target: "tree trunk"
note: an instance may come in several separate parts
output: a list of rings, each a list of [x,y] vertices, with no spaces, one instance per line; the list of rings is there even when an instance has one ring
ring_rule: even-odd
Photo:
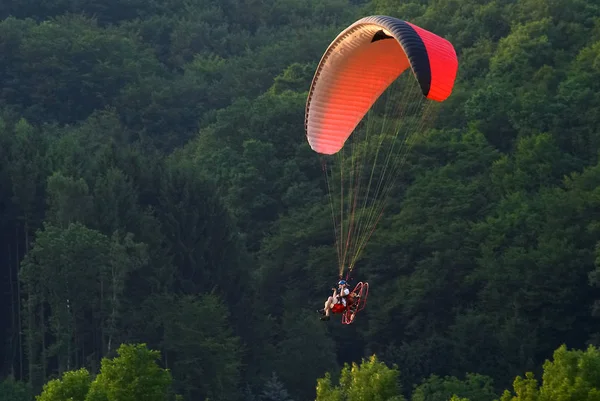
[[[43,297],[41,301],[39,307],[40,319],[41,353],[40,360],[42,371],[42,382],[46,383],[47,373],[47,362],[46,349],[45,336],[46,332],[45,325],[45,311],[44,313],[45,303]]]
[[[21,298],[21,289],[19,276],[20,266],[18,224],[15,227],[16,232],[15,239],[16,254],[14,255],[15,263],[15,267],[17,274],[16,280],[17,304],[17,329],[19,353],[19,362],[20,378],[23,379],[24,377],[24,360],[22,338],[23,334],[22,330],[22,318],[21,311],[22,307]]]
[[[27,331],[28,353],[28,368],[29,384],[32,389],[36,388],[35,387],[35,371],[36,373],[35,364],[35,341],[34,337],[35,325],[35,312],[34,299],[32,294],[33,290],[31,288],[28,292],[27,309],[27,314],[28,326]]]

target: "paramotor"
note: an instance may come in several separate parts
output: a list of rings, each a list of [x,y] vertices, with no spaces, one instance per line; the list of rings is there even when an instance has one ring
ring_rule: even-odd
[[[368,294],[368,283],[359,282],[354,288],[351,292],[349,296],[349,302],[345,310],[342,315],[342,323],[347,325],[353,323],[355,319],[357,314],[365,308],[367,300]]]

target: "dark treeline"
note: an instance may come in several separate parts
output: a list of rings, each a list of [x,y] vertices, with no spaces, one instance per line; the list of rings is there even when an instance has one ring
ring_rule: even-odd
[[[0,375],[26,383],[36,395],[47,381],[80,366],[98,373],[102,358],[113,356],[121,343],[142,342],[160,351],[163,366],[172,372],[174,389],[187,400],[250,400],[266,388],[284,388],[295,401],[314,399],[316,379],[371,354],[397,367],[406,394],[433,374],[463,378],[468,371],[492,378],[496,391],[509,387],[514,377],[530,369],[537,372],[560,344],[581,348],[600,342],[596,300],[600,298],[600,5],[584,0],[425,0],[364,2],[353,0],[185,1],[79,0],[73,1],[11,0],[0,3]],[[326,186],[319,158],[311,151],[304,137],[304,105],[314,69],[330,41],[348,24],[371,13],[406,19],[449,39],[456,47],[460,65],[454,93],[444,104],[432,130],[419,135],[401,174],[403,190],[382,220],[358,266],[357,278],[371,283],[369,305],[353,326],[320,322],[316,313],[338,275]]]

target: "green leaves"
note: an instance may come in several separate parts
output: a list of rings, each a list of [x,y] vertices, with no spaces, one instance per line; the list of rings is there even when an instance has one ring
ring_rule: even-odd
[[[131,272],[147,262],[143,245],[134,243],[129,235],[121,239],[117,233],[111,239],[97,231],[89,229],[77,221],[62,228],[48,224],[37,233],[34,246],[26,255],[21,268],[21,277],[29,297],[29,307],[27,311],[31,320],[28,335],[30,342],[41,348],[42,358],[40,362],[45,369],[47,358],[55,358],[61,372],[67,369],[75,362],[84,357],[85,337],[91,335],[101,339],[99,344],[95,343],[100,356],[109,351],[116,334],[116,321],[120,317],[121,307],[120,298],[124,291],[126,278]],[[39,330],[44,337],[47,329],[54,338],[54,342],[48,343],[34,331]],[[34,317],[39,313],[40,320]]]
[[[225,304],[215,295],[210,294],[197,297],[190,296],[176,297],[166,297],[157,299],[161,323],[165,332],[165,336],[162,347],[165,351],[174,375],[174,388],[187,399],[208,399],[216,401],[234,399],[239,395],[238,386],[240,377],[242,349],[239,338],[233,335],[229,321],[230,315]]]
[[[528,372],[524,378],[520,376],[516,378],[513,385],[514,394],[506,390],[499,401],[562,401],[597,400],[600,395],[599,391],[600,385],[600,353],[597,348],[590,346],[585,350],[567,350],[566,346],[562,345],[554,352],[553,360],[547,360],[544,364],[543,382],[540,386],[532,373]]]
[[[342,370],[338,385],[334,385],[329,372],[325,377],[318,380],[316,401],[357,401],[362,400],[385,401],[403,401],[404,397],[400,393],[400,389],[398,385],[398,371],[394,368],[389,368],[383,363],[378,360],[375,356],[371,356],[368,360],[363,359],[360,365],[353,363],[352,366],[346,365]]]
[[[62,401],[66,400],[73,401],[85,401],[92,382],[89,372],[85,369],[80,369],[78,370],[65,372],[60,379],[54,379],[45,384],[41,395],[36,397],[36,401]]]
[[[0,236],[0,321],[10,323],[10,331],[0,349],[1,373],[30,379],[35,394],[48,378],[85,366],[95,375],[101,359],[124,341],[143,341],[161,350],[176,387],[188,399],[234,400],[248,383],[258,395],[268,382],[271,398],[311,399],[316,378],[329,371],[335,378],[337,365],[377,351],[383,361],[398,364],[398,375],[371,361],[344,371],[340,385],[320,380],[319,397],[334,400],[399,398],[398,380],[407,388],[420,382],[413,400],[491,400],[493,393],[489,379],[475,375],[459,380],[464,371],[485,373],[501,387],[517,373],[535,367],[562,342],[581,345],[597,337],[600,212],[598,151],[600,126],[599,6],[586,0],[310,1],[123,0],[0,1],[0,16],[16,15],[0,22]],[[368,306],[353,327],[323,325],[313,311],[321,306],[338,271],[322,164],[307,144],[302,130],[306,91],[323,50],[343,27],[365,14],[388,14],[413,22],[452,41],[460,57],[457,88],[443,107],[436,129],[417,137],[386,212],[357,266],[355,280],[368,280],[373,290]],[[160,396],[167,380],[140,348],[113,366],[107,362],[92,396],[104,401]],[[551,388],[554,399],[592,398],[594,362],[565,362],[565,384]],[[44,396],[80,399],[90,378],[83,373],[50,382]],[[516,382],[520,398],[537,399],[545,395],[531,376]],[[137,374],[153,376],[144,396]]]
[[[6,66],[10,79],[10,89],[25,93],[28,101],[22,105],[25,116],[33,121],[42,122],[49,119],[62,123],[69,123],[84,119],[94,111],[106,107],[119,93],[124,86],[136,81],[141,74],[160,74],[161,68],[151,54],[131,37],[124,36],[114,29],[101,29],[90,19],[79,16],[69,16],[43,22],[27,30],[17,50],[19,55],[12,63]]]
[[[451,397],[462,397],[471,401],[488,401],[497,398],[493,386],[493,380],[489,377],[477,374],[466,374],[464,380],[460,380],[455,377],[441,377],[433,375],[426,379],[416,387],[412,394],[411,401],[448,401]],[[456,401],[464,400],[462,398]]]
[[[24,382],[16,381],[13,377],[9,377],[0,382],[0,401],[29,401],[31,398],[30,390]]]
[[[60,173],[56,173],[48,178],[47,190],[48,194],[48,204],[47,221],[59,227],[67,228],[69,224],[77,222],[84,223],[89,220],[92,209],[92,198],[89,194],[89,189],[84,179],[75,180],[72,178],[66,177]]]
[[[100,374],[96,377],[91,385],[85,401],[134,401],[142,399],[150,401],[165,401],[169,392],[172,378],[169,371],[158,366],[157,361],[160,357],[159,352],[150,350],[143,344],[128,345],[123,343],[117,351],[119,356],[113,359],[103,359]]]

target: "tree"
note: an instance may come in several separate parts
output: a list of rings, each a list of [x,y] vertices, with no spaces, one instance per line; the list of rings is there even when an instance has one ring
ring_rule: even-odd
[[[138,400],[157,401],[166,401],[172,380],[169,370],[161,368],[157,363],[160,358],[160,353],[147,348],[146,344],[122,344],[117,351],[118,356],[113,359],[103,358],[100,372],[91,385],[84,401],[134,401]]]
[[[167,296],[156,299],[156,312],[164,333],[162,344],[165,360],[172,371],[174,388],[187,400],[207,399],[216,401],[236,399],[240,395],[239,386],[242,350],[239,337],[234,336],[229,321],[229,312],[219,297],[213,294],[207,294],[200,296]]]
[[[314,383],[314,378],[322,376],[325,372],[338,369],[334,340],[328,335],[327,328],[315,315],[314,311],[300,310],[294,310],[293,296],[284,296],[282,302],[286,305],[286,310],[280,322],[280,326],[275,329],[278,334],[279,341],[274,341],[276,345],[276,353],[269,358],[278,373],[278,377],[295,397],[301,399],[308,399],[314,396],[314,388],[310,385]]]
[[[73,371],[68,371],[63,374],[60,379],[54,379],[45,384],[42,393],[38,396],[36,396],[36,401],[62,401],[66,400],[73,401],[85,401],[92,382],[92,379],[89,373],[85,368]]]
[[[92,198],[89,194],[89,189],[86,182],[81,178],[76,180],[71,177],[66,177],[59,171],[48,177],[47,184],[47,188],[48,210],[46,220],[58,227],[67,227],[69,224],[77,222],[84,224],[91,218],[90,214],[92,207]]]
[[[127,276],[146,262],[145,245],[134,242],[131,235],[122,236],[116,232],[111,239],[96,230],[92,230],[77,222],[62,228],[47,224],[44,229],[37,232],[35,243],[24,259],[22,265],[21,278],[27,291],[27,335],[31,350],[30,361],[38,365],[44,379],[50,359],[55,360],[60,373],[82,366],[86,361],[98,360],[108,351],[117,331],[117,323],[121,309],[121,296],[124,291]]]
[[[473,401],[490,401],[497,398],[493,385],[493,380],[489,377],[477,374],[467,374],[464,380],[448,376],[443,378],[435,375],[429,377],[416,387],[412,394],[411,401],[447,401],[452,397],[463,397]]]
[[[360,365],[353,363],[352,366],[346,364],[342,370],[338,385],[334,385],[329,372],[322,378],[317,380],[317,394],[316,401],[358,401],[362,400],[385,401],[403,401],[404,397],[401,395],[401,391],[398,380],[399,376],[399,372],[395,367],[391,368],[380,362],[374,354],[367,360],[363,359]]]
[[[567,401],[587,401],[597,400],[600,395],[600,349],[590,346],[585,350],[568,350],[566,346],[562,345],[553,353],[553,360],[547,360],[543,366],[542,383],[541,387],[531,372],[526,373],[525,377],[518,376],[513,383],[514,393],[506,389],[499,401],[552,401],[556,400]]]
[[[262,393],[260,397],[261,401],[293,401],[290,397],[284,385],[280,382],[278,377],[276,373],[272,372],[271,378],[266,382]]]
[[[0,382],[0,401],[30,401],[31,397],[30,390],[25,382],[16,381],[13,377],[9,377]]]

